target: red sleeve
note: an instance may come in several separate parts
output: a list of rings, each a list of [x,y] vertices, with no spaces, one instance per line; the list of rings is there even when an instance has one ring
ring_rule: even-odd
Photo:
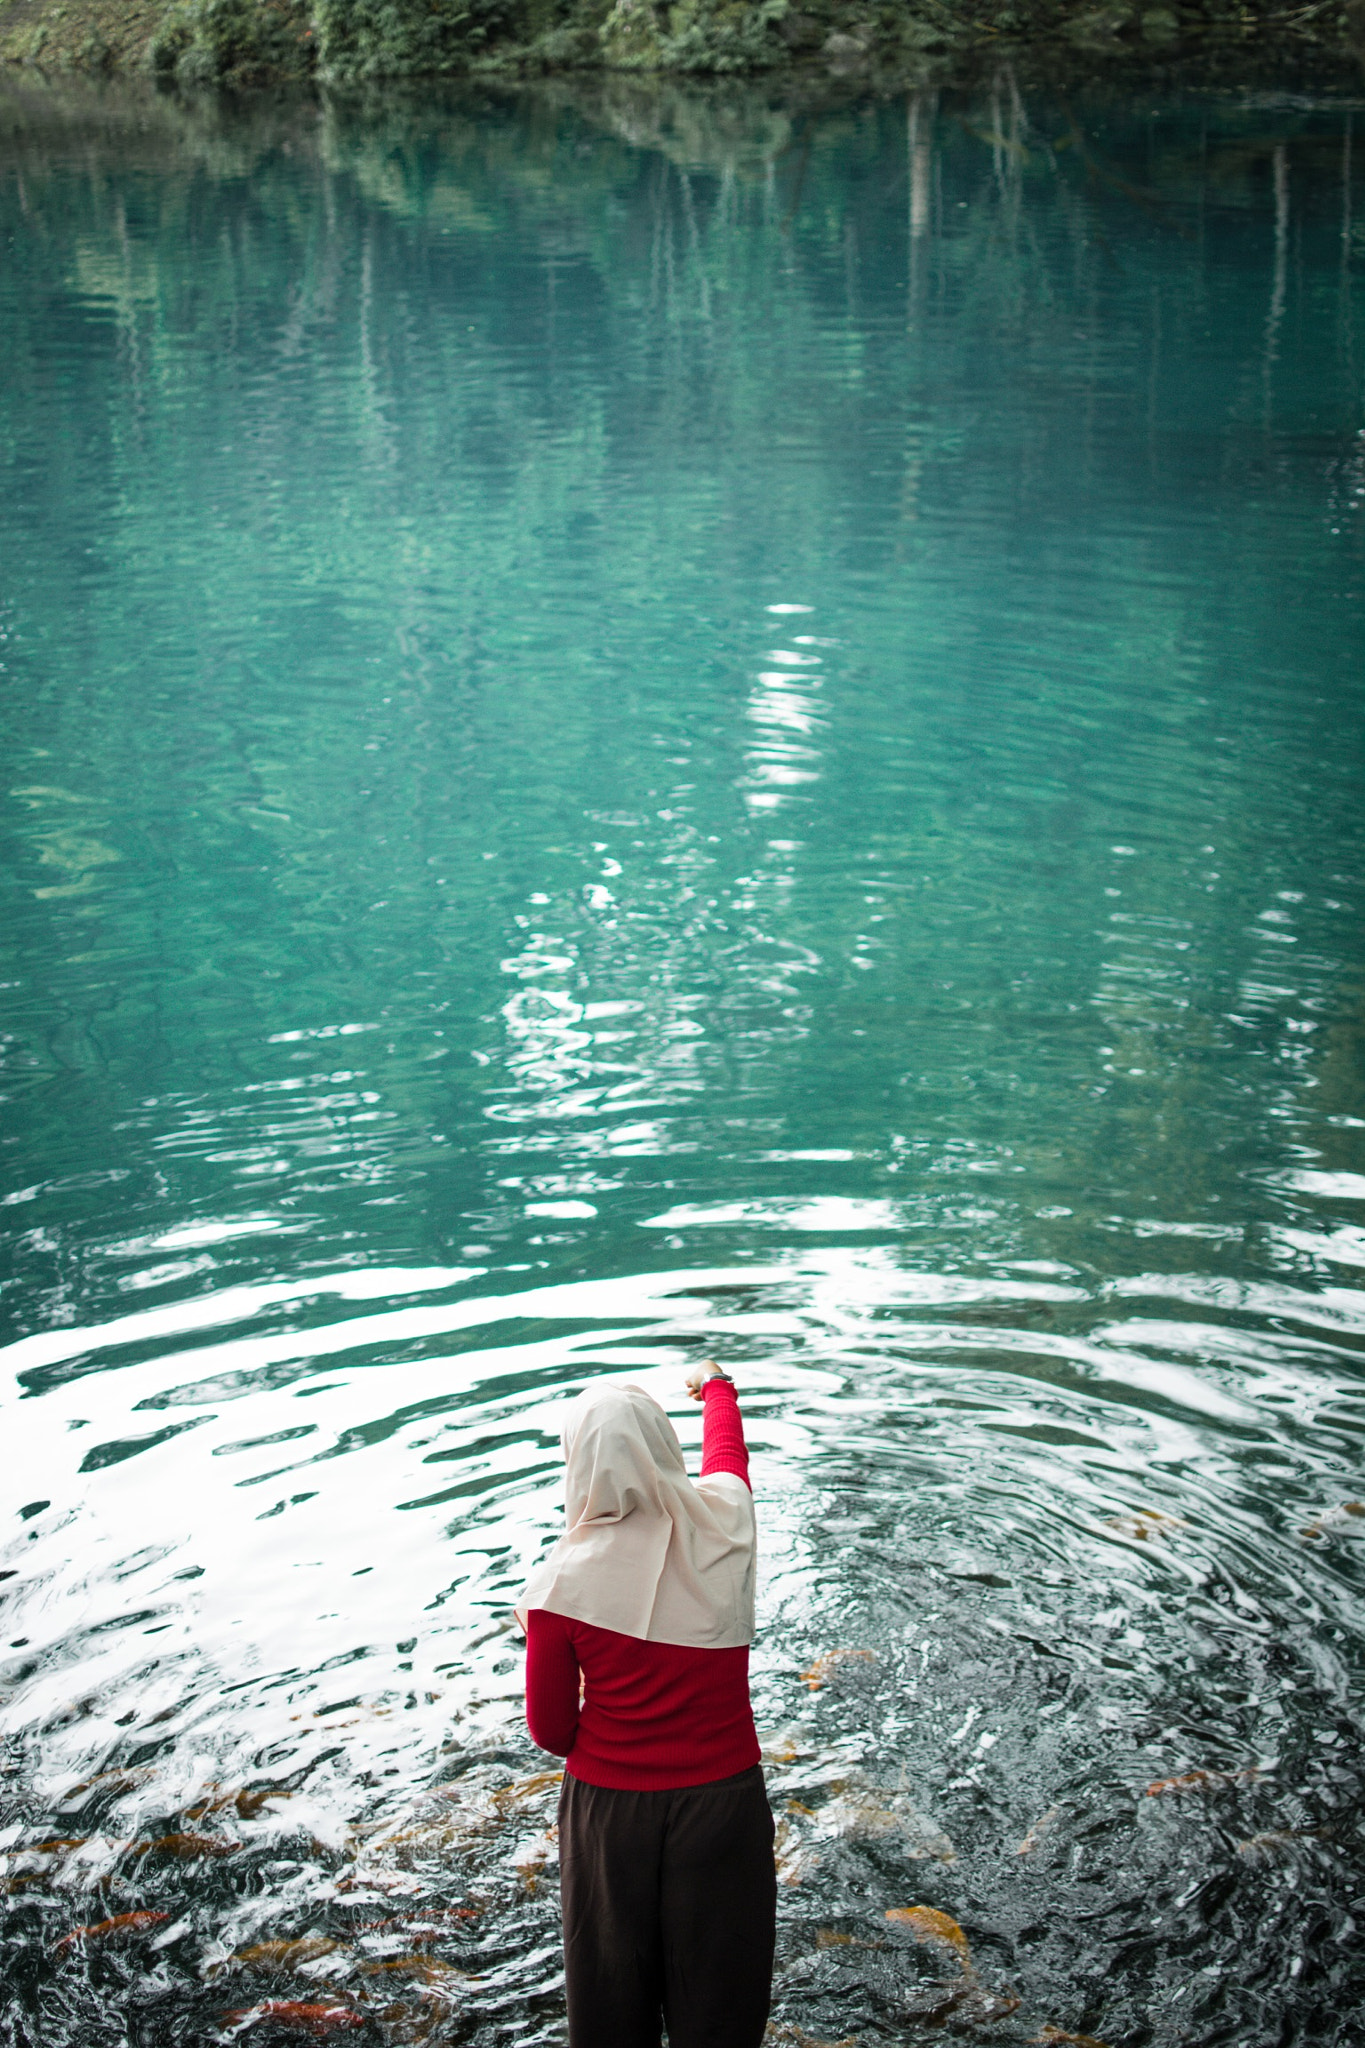
[[[579,1665],[564,1618],[545,1610],[530,1609],[527,1616],[526,1719],[533,1741],[541,1748],[565,1757],[573,1747],[579,1719],[580,1687]]]
[[[724,1472],[737,1475],[749,1486],[749,1461],[735,1387],[726,1378],[713,1377],[703,1382],[703,1442],[701,1476]]]

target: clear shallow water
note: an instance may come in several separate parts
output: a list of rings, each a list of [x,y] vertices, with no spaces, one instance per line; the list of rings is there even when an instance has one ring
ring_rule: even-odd
[[[39,2044],[299,2038],[279,1999],[345,2009],[360,2040],[559,2041],[551,1785],[522,1730],[509,1596],[554,1524],[558,1403],[596,1372],[629,1372],[673,1406],[689,1360],[723,1356],[743,1384],[766,1542],[756,1695],[783,1832],[779,2039],[894,2041],[958,2023],[1021,2042],[1050,2026],[1125,2044],[1359,2039],[1361,1559],[1365,983],[1361,963],[1362,248],[1359,113],[1295,103],[1024,102],[1005,75],[972,98],[799,109],[751,96],[587,86],[523,98],[234,111],[7,89],[0,120],[3,334],[4,1321],[3,2040]],[[958,1998],[953,1957],[885,1913],[920,1903],[962,1921],[981,1986]],[[137,1911],[165,1917],[62,1946],[71,1929]]]

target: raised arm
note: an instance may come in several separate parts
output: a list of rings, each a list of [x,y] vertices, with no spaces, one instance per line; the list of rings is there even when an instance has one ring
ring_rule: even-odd
[[[750,1489],[749,1462],[736,1391],[732,1381],[708,1361],[687,1378],[689,1391],[703,1406],[703,1439],[701,1477],[724,1472],[740,1477]]]
[[[576,1737],[580,1703],[580,1670],[565,1620],[552,1612],[532,1608],[527,1616],[526,1716],[529,1731],[536,1745],[559,1756],[568,1756]]]

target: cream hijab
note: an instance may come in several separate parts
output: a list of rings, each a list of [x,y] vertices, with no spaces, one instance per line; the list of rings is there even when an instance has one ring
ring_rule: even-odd
[[[680,1442],[663,1408],[638,1386],[611,1384],[592,1387],[573,1404],[563,1429],[567,1530],[530,1577],[514,1610],[524,1630],[528,1609],[539,1608],[639,1639],[690,1647],[723,1648],[748,1644],[753,1634],[756,1531],[750,1490],[736,1474],[716,1474],[693,1482],[687,1477]]]

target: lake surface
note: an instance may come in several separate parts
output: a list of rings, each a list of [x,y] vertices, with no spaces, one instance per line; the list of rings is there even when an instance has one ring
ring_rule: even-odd
[[[591,83],[513,94],[236,108],[5,85],[0,114],[3,1259],[2,2041],[34,2047],[302,2038],[519,2044],[562,2041],[550,1780],[524,1732],[510,1599],[555,1524],[562,1399],[603,1372],[646,1384],[698,1441],[682,1375],[709,1354],[735,1372],[749,1424],[764,1548],[754,1692],[780,1826],[779,2042],[909,2041],[959,2023],[1001,2042],[1342,2044],[1360,2040],[1365,1362],[1364,121],[1344,102],[1023,96],[1005,72],[968,95],[801,105],[772,94]],[[912,1916],[919,1905],[961,1922],[977,1972]]]

